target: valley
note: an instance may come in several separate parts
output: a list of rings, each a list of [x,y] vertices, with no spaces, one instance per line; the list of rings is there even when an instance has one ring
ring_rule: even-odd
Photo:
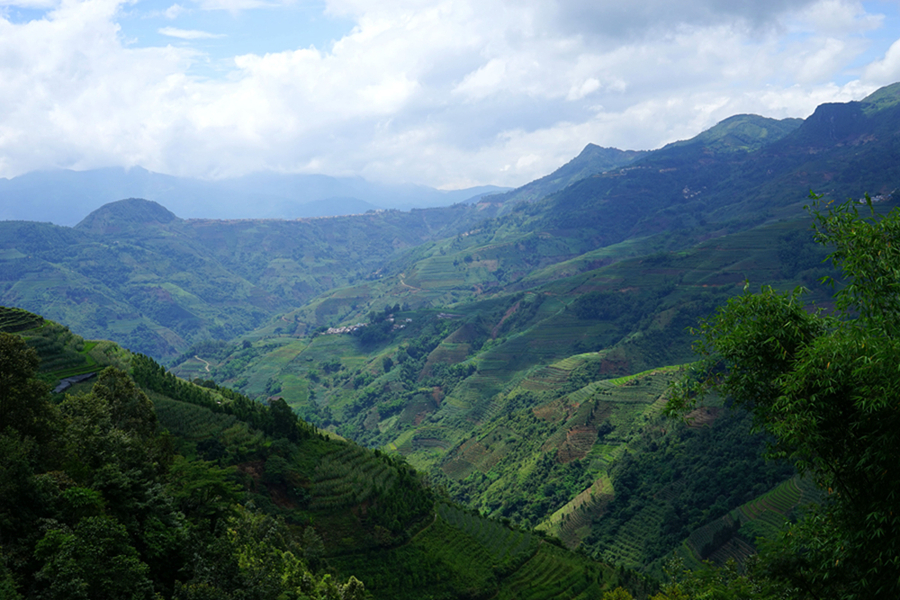
[[[282,220],[181,219],[158,202],[126,199],[98,208],[74,227],[19,221],[0,221],[0,302],[1,331],[24,338],[43,358],[40,377],[48,383],[116,366],[146,392],[181,469],[229,469],[234,483],[261,510],[284,520],[293,535],[318,538],[305,566],[314,577],[359,578],[373,598],[597,598],[621,585],[637,598],[654,594],[672,556],[691,568],[747,561],[808,503],[824,502],[812,474],[797,472],[790,461],[763,458],[773,438],[728,397],[715,397],[675,419],[667,407],[694,354],[698,325],[727,302],[769,286],[780,293],[804,287],[803,301],[831,313],[835,290],[847,289],[813,233],[810,190],[831,202],[874,197],[873,214],[885,215],[899,203],[900,83],[856,103],[823,105],[806,120],[736,115],[694,138],[650,152],[628,153],[591,146],[557,172],[518,189],[443,208],[375,211],[355,216]],[[67,395],[90,394],[93,381],[75,383]],[[176,590],[174,575],[156,584]]]

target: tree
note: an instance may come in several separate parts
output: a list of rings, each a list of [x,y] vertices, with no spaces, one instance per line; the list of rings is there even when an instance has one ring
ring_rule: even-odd
[[[693,408],[705,394],[713,390],[752,412],[757,426],[773,434],[772,456],[790,458],[801,472],[811,474],[827,495],[826,501],[786,533],[780,546],[767,554],[772,575],[791,582],[799,597],[900,598],[900,376],[900,210],[879,217],[869,201],[870,215],[860,216],[859,205],[851,203],[813,209],[816,240],[834,247],[829,257],[845,278],[832,313],[807,310],[802,301],[802,289],[780,294],[771,288],[734,298],[699,326],[695,349],[702,357],[674,389],[667,411],[679,415]]]
[[[0,332],[0,545],[0,597],[4,598],[5,589],[10,585],[11,575],[5,575],[4,556],[17,553],[25,553],[24,544],[18,545],[17,541],[34,533],[38,519],[44,516],[41,505],[42,491],[33,475],[42,471],[38,466],[42,460],[54,455],[59,432],[57,412],[48,400],[48,386],[34,378],[40,361],[37,353],[19,336]]]
[[[61,529],[50,529],[38,543],[34,556],[44,564],[36,576],[41,598],[51,598],[113,600],[135,600],[152,598],[152,584],[147,576],[149,568],[139,558],[137,551],[130,545],[126,528],[108,516],[82,518],[73,530]]]
[[[664,568],[668,580],[650,600],[748,600],[785,600],[797,597],[793,589],[788,589],[767,577],[759,562],[752,557],[740,567],[731,559],[719,568],[712,567],[710,563],[705,563],[702,568],[695,570],[687,569],[679,559],[674,558],[667,562]]]
[[[36,374],[40,360],[36,351],[28,346],[22,338],[16,335],[0,332],[0,433],[14,428],[20,435],[44,437],[52,434],[46,426],[52,418],[52,408],[47,400],[48,386],[34,378]]]
[[[202,460],[190,461],[178,455],[169,470],[167,490],[181,511],[195,521],[208,522],[209,531],[214,530],[217,522],[231,515],[241,493],[241,487],[234,482],[235,468],[220,468],[212,463]]]
[[[152,403],[144,392],[138,388],[128,374],[114,367],[107,367],[100,374],[92,389],[92,394],[103,401],[109,406],[111,422],[114,427],[146,439],[153,436],[157,427],[157,419]]]
[[[297,416],[283,398],[278,397],[270,401],[266,417],[265,429],[266,433],[276,438],[283,438],[296,443],[301,438],[299,424],[299,420]]]
[[[633,597],[628,591],[621,587],[618,587],[613,590],[605,592],[601,600],[633,600]]]

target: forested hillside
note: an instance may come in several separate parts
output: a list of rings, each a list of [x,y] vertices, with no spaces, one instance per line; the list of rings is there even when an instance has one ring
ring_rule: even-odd
[[[835,273],[825,261],[826,249],[813,240],[810,215],[802,210],[810,183],[827,181],[833,194],[852,193],[854,182],[834,175],[834,161],[870,159],[884,163],[874,147],[891,136],[867,136],[898,116],[874,110],[831,136],[839,141],[825,148],[817,128],[836,107],[824,107],[807,122],[776,122],[749,116],[734,117],[693,140],[652,153],[623,168],[585,179],[543,200],[518,206],[466,233],[417,248],[392,263],[381,280],[335,290],[246,337],[241,343],[197,346],[180,358],[177,373],[227,382],[251,393],[281,396],[310,421],[364,443],[398,452],[444,485],[456,500],[499,518],[552,533],[569,546],[619,564],[660,575],[663,558],[677,549],[688,563],[747,559],[759,534],[772,535],[799,505],[818,496],[809,480],[794,478],[791,465],[763,462],[765,437],[751,435],[746,417],[714,408],[694,426],[675,425],[658,415],[666,401],[667,372],[658,368],[692,360],[690,328],[749,283],[810,289],[810,300],[829,306],[831,292],[819,280]],[[351,333],[328,333],[326,314],[347,310],[345,324],[368,323]],[[318,336],[298,336],[285,321],[319,324]],[[881,211],[895,204],[886,192],[875,201]],[[889,164],[880,181],[895,181]],[[612,379],[646,371],[641,378]],[[865,114],[861,107],[849,106],[847,112]]]
[[[401,598],[516,597],[591,598],[629,579],[609,568],[546,543],[540,536],[492,522],[443,500],[402,458],[368,450],[320,432],[296,417],[282,400],[263,404],[216,385],[198,386],[175,378],[146,356],[130,354],[113,345],[86,342],[60,326],[18,309],[0,309],[0,482],[0,586],[4,598],[342,598]],[[51,395],[50,386],[75,371],[95,376]]]
[[[734,405],[749,410],[758,429],[774,437],[768,455],[792,461],[799,471],[815,482],[825,498],[809,507],[796,523],[785,525],[779,539],[766,547],[759,560],[742,576],[726,575],[716,586],[736,596],[749,588],[759,597],[835,598],[893,598],[900,594],[900,513],[900,474],[896,457],[899,444],[897,403],[898,309],[900,210],[880,215],[867,196],[866,207],[851,201],[839,204],[817,202],[814,208],[816,240],[831,247],[830,260],[840,270],[842,287],[835,293],[835,311],[810,310],[800,289],[781,294],[769,286],[730,300],[697,328],[696,352],[701,357],[674,388],[668,412],[681,415],[700,405],[710,393],[730,398]],[[667,597],[681,597],[685,590],[673,585]]]

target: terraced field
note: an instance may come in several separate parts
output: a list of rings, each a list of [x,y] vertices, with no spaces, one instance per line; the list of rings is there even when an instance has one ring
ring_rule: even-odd
[[[315,471],[310,491],[312,497],[310,508],[315,510],[326,509],[336,509],[363,503],[379,491],[389,489],[394,481],[394,471],[384,462],[362,448],[354,445],[348,444],[336,452],[324,456],[320,461]]]
[[[604,581],[609,576],[600,565],[587,563],[552,545],[543,542],[533,557],[519,568],[503,585],[497,598],[504,600],[549,600],[558,599],[587,600],[601,597],[605,588]]]
[[[699,566],[704,558],[720,565],[731,559],[742,561],[756,552],[753,543],[757,537],[770,537],[777,534],[798,507],[806,503],[818,501],[822,494],[810,479],[796,476],[783,482],[773,489],[732,511],[727,515],[708,524],[691,533],[678,552],[688,565]]]
[[[507,527],[498,522],[486,519],[448,504],[438,504],[437,509],[438,515],[450,525],[472,537],[483,547],[491,558],[492,564],[511,570],[532,556],[537,549],[538,543],[538,537],[528,532],[524,532]]]
[[[0,306],[0,332],[15,333],[37,328],[44,324],[44,318],[22,309],[8,307]]]
[[[439,363],[450,364],[456,364],[465,360],[468,356],[470,348],[470,344],[449,342],[445,340],[430,354],[422,373],[422,378],[430,376],[434,365]]]
[[[756,548],[746,541],[735,536],[710,555],[708,560],[717,565],[723,565],[730,560],[740,564],[748,558],[756,553]]]
[[[495,398],[515,405],[520,394],[532,399],[536,394],[557,399],[528,409],[529,416],[503,419],[504,425],[482,426],[449,452],[439,465],[443,474],[465,486],[467,496],[474,505],[496,517],[501,516],[503,505],[492,498],[517,497],[520,482],[530,481],[537,463],[514,464],[517,456],[527,455],[551,457],[554,463],[594,477],[574,490],[566,502],[553,504],[542,520],[532,521],[540,529],[561,540],[566,547],[575,548],[591,535],[594,523],[601,520],[614,496],[614,486],[607,473],[625,454],[641,429],[656,421],[665,403],[667,386],[678,371],[677,367],[658,369],[616,379],[595,381],[571,392],[535,391],[535,381],[553,380],[556,386],[568,385],[569,377],[583,367],[596,367],[602,359],[597,353],[586,353],[535,369],[514,389]],[[652,511],[640,515],[624,531],[617,545],[609,547],[603,559],[634,566],[640,565],[646,541],[655,537],[668,501],[662,497]],[[533,492],[547,494],[562,481],[547,477],[538,481]],[[545,424],[540,436],[530,435],[524,427],[533,428],[533,420]],[[483,476],[484,483],[475,488],[469,483]]]
[[[628,522],[619,530],[613,543],[601,552],[602,559],[612,564],[622,565],[629,568],[639,568],[642,564],[642,558],[647,542],[662,525],[665,514],[666,504],[660,500],[649,505]]]
[[[206,408],[188,403],[176,401],[157,394],[151,394],[157,416],[161,425],[175,436],[181,437],[195,442],[219,436],[225,430],[234,425],[238,421],[235,416],[222,413],[216,413]]]
[[[0,331],[20,334],[30,346],[36,350],[41,357],[39,377],[53,386],[66,378],[99,372],[105,365],[114,364],[124,368],[124,352],[112,343],[103,341],[86,341],[72,333],[68,328],[23,310],[14,308],[0,307]]]
[[[410,599],[425,597],[446,598],[473,597],[474,590],[488,590],[482,597],[510,599],[578,599],[599,598],[614,580],[612,569],[542,541],[534,534],[505,526],[500,523],[448,504],[439,503],[433,523],[413,537],[407,545],[383,550],[374,554],[348,555],[329,559],[335,564],[356,574],[366,583],[367,588],[383,597]],[[387,583],[406,582],[401,588],[385,589]],[[409,560],[414,551],[419,551],[415,561]],[[391,577],[384,576],[389,569]]]
[[[571,369],[562,368],[557,364],[550,366],[541,367],[530,373],[519,386],[529,391],[549,391],[555,389],[568,379]]]
[[[545,531],[561,540],[565,546],[571,549],[577,548],[590,532],[592,522],[604,513],[607,505],[614,497],[614,490],[611,479],[604,472],[591,486],[545,520],[536,529]]]
[[[802,504],[818,500],[821,493],[811,480],[795,476],[777,487],[733,512],[733,517],[743,525],[751,522],[757,527],[762,529],[765,535],[777,531],[794,510]]]
[[[495,577],[495,559],[485,545],[462,529],[455,527],[442,518],[436,518],[432,525],[414,539],[413,544],[422,549],[431,557],[445,564],[453,565],[454,570],[469,573],[469,579],[465,582],[465,586],[482,588],[489,587]]]

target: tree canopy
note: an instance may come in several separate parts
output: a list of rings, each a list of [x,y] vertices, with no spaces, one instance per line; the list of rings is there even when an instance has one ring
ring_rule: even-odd
[[[0,433],[12,428],[22,435],[41,436],[45,433],[51,410],[46,398],[49,391],[49,387],[35,378],[39,363],[38,353],[28,346],[22,338],[16,335],[0,332]]]
[[[772,456],[792,459],[799,470],[813,476],[826,494],[826,500],[786,532],[781,542],[764,555],[769,577],[781,580],[794,597],[900,598],[900,346],[900,210],[881,216],[868,201],[868,214],[861,214],[861,204],[849,202],[834,206],[817,204],[813,209],[816,240],[831,246],[830,261],[843,272],[832,310],[812,310],[802,302],[802,289],[781,293],[768,287],[732,299],[698,327],[695,348],[701,358],[675,388],[667,411],[680,415],[695,407],[708,392],[716,392],[751,411],[758,427],[773,434]]]
[[[316,573],[309,566],[322,544],[312,530],[301,545],[299,535],[282,519],[255,507],[233,466],[220,467],[210,462],[174,454],[169,434],[161,431],[152,401],[126,372],[111,366],[102,371],[90,391],[68,396],[56,405],[49,398],[48,386],[36,379],[39,356],[21,337],[0,332],[0,598],[131,600],[160,598],[187,599],[253,599],[292,598],[360,600],[366,596],[363,584],[352,576],[344,585],[331,575]],[[255,450],[263,459],[268,448],[290,454],[291,443],[309,432],[282,401],[270,409],[259,403],[246,411],[279,439],[259,444]],[[144,379],[156,373],[144,360]]]

